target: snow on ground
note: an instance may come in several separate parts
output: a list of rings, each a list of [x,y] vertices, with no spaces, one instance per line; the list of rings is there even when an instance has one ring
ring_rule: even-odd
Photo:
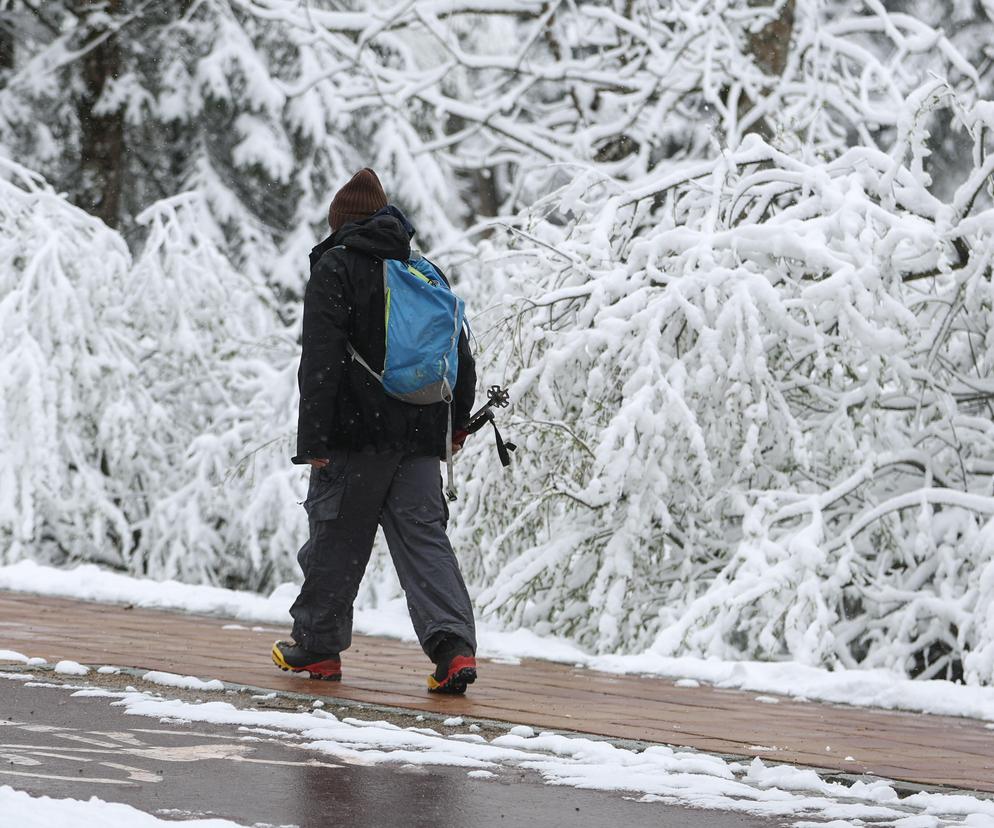
[[[790,662],[735,662],[686,657],[672,658],[648,652],[634,655],[594,656],[561,639],[541,637],[522,629],[509,633],[491,628],[485,622],[478,624],[479,656],[504,661],[525,657],[556,661],[619,674],[641,674],[676,678],[683,687],[690,681],[707,682],[720,687],[781,694],[812,700],[994,720],[994,687],[962,686],[945,680],[916,681],[887,670],[827,670]],[[297,593],[298,586],[286,583],[267,596],[213,587],[138,579],[86,565],[69,570],[45,567],[28,560],[0,567],[0,589],[190,612],[225,616],[252,622],[289,626],[288,610]],[[403,599],[398,599],[376,609],[355,609],[355,632],[411,640],[415,638]],[[0,650],[0,660],[22,661],[25,657],[17,652],[5,660]]]
[[[160,671],[149,671],[142,676],[142,680],[161,685],[193,690],[220,691],[224,689],[224,685],[220,680],[212,679],[208,681],[192,676],[186,676]]]
[[[322,709],[303,712],[240,709],[226,702],[190,703],[139,692],[114,692],[93,688],[74,691],[74,696],[110,698],[128,714],[161,720],[234,726],[249,732],[290,740],[345,763],[463,767],[475,778],[487,778],[483,772],[499,777],[502,769],[510,768],[536,771],[550,784],[634,794],[646,802],[663,802],[799,820],[836,820],[838,825],[895,825],[907,828],[937,828],[955,825],[994,828],[994,802],[960,794],[919,793],[902,799],[888,781],[826,782],[815,771],[784,765],[768,765],[759,760],[736,762],[705,754],[657,746],[637,752],[597,740],[564,736],[518,727],[488,742],[480,737],[467,739],[468,734],[442,735],[424,727],[403,728],[390,722],[340,718]]]
[[[918,793],[901,798],[889,780],[844,782],[823,780],[814,770],[779,764],[770,766],[760,760],[728,761],[716,756],[658,745],[636,752],[600,740],[564,736],[517,726],[488,741],[472,732],[443,735],[427,727],[401,727],[390,722],[340,718],[322,709],[300,712],[242,709],[225,702],[190,703],[132,689],[121,692],[81,686],[68,687],[74,697],[108,699],[128,715],[147,717],[164,722],[231,726],[249,734],[289,741],[347,764],[457,767],[476,779],[498,778],[508,769],[536,771],[548,784],[626,793],[645,803],[659,802],[787,819],[797,828],[816,826],[898,826],[902,828],[942,828],[962,825],[974,828],[994,828],[994,801],[961,794]],[[37,800],[7,788],[0,788],[0,814],[30,813],[38,821],[13,822],[21,828],[58,824],[98,824],[106,827],[160,825],[160,821],[125,806],[112,806],[98,800]],[[216,819],[185,823],[206,828],[227,828],[235,824]],[[24,680],[30,677],[17,673],[0,673],[0,679]],[[30,681],[27,686],[59,686]]]
[[[54,670],[57,673],[67,675],[82,676],[89,673],[89,668],[74,661],[68,660],[61,660],[55,665]]]
[[[2,824],[14,828],[48,828],[55,826],[99,826],[103,828],[159,828],[178,825],[175,820],[163,820],[124,804],[109,803],[94,797],[88,800],[56,799],[45,797],[35,797],[7,786],[0,786],[0,814],[3,818]],[[180,823],[185,828],[238,828],[237,823],[221,819],[195,819]]]

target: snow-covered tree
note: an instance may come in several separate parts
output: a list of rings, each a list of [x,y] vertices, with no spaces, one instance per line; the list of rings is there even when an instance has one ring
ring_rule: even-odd
[[[290,577],[304,522],[298,504],[301,473],[286,461],[292,452],[297,352],[293,338],[282,331],[267,288],[249,273],[236,269],[222,254],[223,239],[200,195],[188,194],[161,201],[137,218],[148,239],[133,269],[127,314],[138,335],[139,380],[156,406],[141,425],[142,455],[155,496],[149,499],[146,516],[138,524],[140,536],[132,569],[156,576],[256,588]]]
[[[120,236],[83,211],[69,205],[38,178],[19,165],[0,157],[0,559],[11,560],[27,556],[53,561],[88,559],[121,566],[131,549],[134,521],[141,511],[141,471],[137,461],[137,429],[145,414],[143,389],[137,384],[137,355],[125,312],[129,294],[130,253]]]
[[[448,179],[431,154],[421,154],[416,124],[424,111],[384,108],[365,65],[391,62],[386,52],[360,61],[356,37],[373,18],[365,13],[337,13],[334,32],[313,22],[329,12],[293,5],[293,16],[284,22],[268,6],[234,0],[150,4],[141,0],[60,0],[42,6],[6,0],[3,32],[13,32],[20,44],[0,89],[0,146],[67,192],[71,200],[125,232],[134,248],[143,240],[135,218],[155,201],[193,190],[206,200],[214,222],[224,229],[227,252],[242,268],[268,279],[274,287],[300,294],[308,250],[327,229],[327,208],[334,190],[358,167],[374,163],[402,204],[425,209],[427,235],[452,233]]]
[[[481,607],[510,621],[565,633],[601,650],[652,646],[660,652],[774,658],[786,655],[813,663],[883,665],[926,675],[960,675],[991,682],[992,641],[988,613],[994,569],[990,394],[991,226],[987,103],[964,107],[949,85],[935,80],[911,96],[892,152],[859,145],[826,162],[801,160],[752,135],[714,160],[662,171],[632,189],[585,180],[556,194],[558,211],[578,217],[562,227],[540,222],[508,251],[521,298],[497,329],[489,365],[512,379],[521,449],[512,478],[495,471],[486,447],[477,447],[469,497],[458,517],[464,547],[476,547],[471,568]],[[947,202],[933,196],[921,164],[928,150],[923,114],[941,108],[975,138],[973,169]]]
[[[59,231],[82,252],[73,285],[129,282],[116,315],[78,331],[120,349],[96,394],[67,355],[46,373],[50,386],[77,389],[79,424],[101,423],[118,386],[132,394],[116,411],[132,442],[100,444],[99,504],[80,501],[80,520],[116,527],[101,548],[61,539],[49,548],[154,574],[262,588],[289,576],[303,520],[294,502],[300,474],[285,465],[294,417],[295,301],[306,272],[306,250],[321,236],[332,190],[359,165],[375,166],[394,200],[412,213],[422,242],[470,300],[484,381],[512,383],[518,456],[512,474],[500,471],[483,436],[466,451],[454,537],[485,615],[572,637],[590,648],[796,659],[994,681],[990,369],[991,72],[988,3],[897,0],[728,0],[724,2],[461,0],[382,1],[212,0],[158,5],[126,0],[0,1],[0,146],[122,232],[136,254],[132,266],[120,236],[84,220],[38,183],[7,186],[5,200],[20,206],[5,250],[40,251],[45,210],[69,212]],[[14,255],[7,277],[20,301],[38,301],[25,268],[35,253]],[[5,391],[0,427],[19,439],[30,424]],[[21,518],[18,555],[33,532],[20,501],[7,498],[1,528]],[[376,577],[361,598],[372,602],[398,588],[389,576]]]
[[[293,437],[296,347],[278,320],[269,291],[252,276],[234,268],[221,252],[220,235],[198,195],[183,195],[159,202],[136,220],[148,237],[141,256],[133,263],[122,236],[64,200],[30,172],[0,158],[0,223],[0,324],[0,558],[10,561],[26,555],[51,561],[88,560],[101,562],[139,574],[256,587],[289,577],[304,522],[298,508],[301,473],[286,463]]]

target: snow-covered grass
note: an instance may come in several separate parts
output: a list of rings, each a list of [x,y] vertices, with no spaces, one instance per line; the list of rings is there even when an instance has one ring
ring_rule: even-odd
[[[481,622],[479,630],[479,655],[501,661],[531,658],[550,660],[618,674],[637,674],[673,678],[685,687],[689,681],[706,682],[717,686],[852,705],[971,717],[994,722],[994,687],[966,686],[943,680],[912,680],[889,670],[827,670],[791,662],[742,662],[686,657],[665,657],[652,652],[617,656],[592,656],[566,640],[538,636],[528,630],[502,631]],[[296,595],[297,587],[291,584],[281,586],[268,596],[213,587],[138,579],[86,565],[71,570],[43,567],[31,561],[0,567],[0,589],[225,616],[251,622],[284,626],[289,623],[288,609]],[[355,628],[358,633],[414,641],[414,635],[404,602],[395,599],[374,610],[356,608]],[[26,658],[17,652],[7,660],[22,661]]]
[[[516,728],[489,741],[463,734],[445,736],[421,727],[404,728],[389,722],[339,718],[323,709],[299,713],[238,708],[226,702],[189,703],[136,692],[117,693],[98,689],[77,690],[74,696],[110,698],[128,714],[163,720],[233,726],[272,737],[299,740],[306,747],[346,763],[462,767],[475,778],[485,779],[510,767],[538,772],[549,784],[634,794],[646,802],[660,801],[782,818],[840,820],[847,824],[925,826],[965,825],[994,827],[994,802],[963,795],[920,793],[901,798],[888,781],[827,782],[812,770],[783,765],[768,765],[758,759],[738,763],[709,755],[659,746],[636,752],[601,741]]]
[[[51,828],[55,826],[98,826],[102,828],[161,828],[178,825],[176,821],[161,819],[125,804],[107,802],[94,797],[87,800],[57,799],[45,796],[35,797],[7,786],[0,786],[0,814],[3,818],[2,825],[14,828]],[[221,819],[195,819],[181,822],[184,828],[238,828],[238,823]]]

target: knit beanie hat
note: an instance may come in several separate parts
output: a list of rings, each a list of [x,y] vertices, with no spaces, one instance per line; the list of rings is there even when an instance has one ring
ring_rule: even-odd
[[[347,223],[369,217],[387,205],[388,201],[380,181],[374,171],[368,167],[360,170],[337,192],[331,203],[329,211],[329,223],[333,233]]]

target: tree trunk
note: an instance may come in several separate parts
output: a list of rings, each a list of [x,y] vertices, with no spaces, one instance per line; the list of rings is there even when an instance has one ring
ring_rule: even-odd
[[[8,5],[0,4],[0,89],[4,86],[8,75],[14,68],[14,50],[15,42],[14,35],[13,12]]]
[[[121,54],[117,36],[112,34],[82,56],[80,63],[82,86],[76,105],[80,129],[80,189],[77,195],[79,205],[112,227],[119,227],[120,221],[122,187],[124,175],[124,111],[120,106],[111,112],[97,111],[101,97],[108,83],[121,75]],[[76,0],[72,9],[80,20],[81,42],[77,45],[83,47],[101,37],[107,30],[106,24],[90,19],[91,13],[101,12],[112,17],[120,11],[121,0]]]
[[[796,0],[784,0],[778,15],[758,31],[749,33],[747,40],[747,48],[757,65],[767,77],[775,79],[780,77],[785,69],[788,57],[795,16]],[[772,139],[774,131],[765,118],[760,118],[747,129],[747,133],[756,133],[768,141]],[[740,123],[755,104],[743,91],[738,100],[737,117]],[[751,7],[763,7],[769,5],[769,0],[748,0]]]
[[[497,172],[496,166],[474,171],[473,176],[477,198],[477,202],[475,206],[476,214],[483,217],[493,217],[498,215],[500,204],[500,196],[498,192],[498,185],[496,180]]]
[[[780,14],[759,31],[751,33],[748,38],[748,48],[758,65],[767,76],[780,77],[786,66],[794,22],[796,0],[784,0]],[[766,0],[750,0],[749,5],[754,7],[765,5]]]

